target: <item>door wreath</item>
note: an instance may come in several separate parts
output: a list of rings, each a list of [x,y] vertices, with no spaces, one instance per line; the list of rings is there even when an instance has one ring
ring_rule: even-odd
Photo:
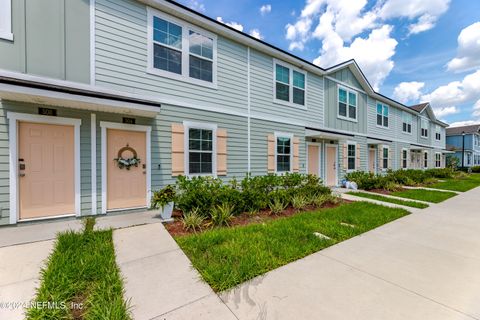
[[[129,169],[133,166],[138,167],[138,164],[142,161],[137,157],[137,153],[136,150],[131,147],[127,144],[126,146],[121,148],[118,152],[117,156],[118,157],[113,160],[117,161],[117,166],[121,169],[125,168],[127,170],[131,170]],[[124,158],[122,154],[126,151],[129,151],[134,155],[130,158]]]

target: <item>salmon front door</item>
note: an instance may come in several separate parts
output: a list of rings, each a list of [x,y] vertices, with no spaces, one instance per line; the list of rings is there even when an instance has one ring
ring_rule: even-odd
[[[326,185],[329,186],[336,186],[337,184],[337,147],[335,146],[326,146]]]
[[[376,150],[374,149],[369,149],[369,172],[375,173],[375,164]]]
[[[19,219],[28,219],[71,214],[75,214],[75,193],[74,126],[58,125],[23,122],[18,123],[18,157],[19,189]]]
[[[319,152],[319,146],[317,145],[308,145],[308,173],[311,174],[319,176],[320,161]]]
[[[147,194],[146,185],[146,132],[111,129],[107,129],[107,210],[114,210],[132,208],[145,207]],[[131,159],[135,153],[140,162],[137,166],[132,166],[128,169],[119,167],[119,163],[116,159],[120,158],[125,159]]]

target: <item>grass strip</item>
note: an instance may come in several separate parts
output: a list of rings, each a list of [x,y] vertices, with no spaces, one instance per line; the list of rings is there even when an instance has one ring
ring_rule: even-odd
[[[444,191],[439,191],[423,189],[407,189],[407,190],[392,192],[391,195],[403,198],[417,200],[434,203],[439,203],[457,195],[456,193]]]
[[[451,179],[444,179],[446,180],[429,186],[431,188],[447,190],[462,192],[465,192],[477,187],[480,186],[480,174],[471,174],[466,177]]]
[[[385,202],[401,205],[411,207],[423,209],[429,207],[429,205],[427,204],[414,201],[403,200],[391,198],[385,196],[374,194],[362,192],[348,192],[346,193],[354,196],[366,198],[380,201]]]
[[[231,228],[219,228],[197,234],[176,237],[176,241],[188,256],[205,281],[216,291],[222,291],[300,258],[404,216],[410,212],[397,208],[392,208],[365,202],[354,202],[337,207],[310,212],[299,213],[291,217],[274,220],[263,223]],[[320,233],[331,239],[323,239],[314,235],[314,231]]]
[[[28,319],[131,319],[128,304],[123,298],[123,284],[120,273],[115,261],[115,255],[112,237],[112,230],[103,230],[101,231],[75,232],[71,231],[65,232],[58,235],[53,253],[49,257],[47,265],[41,272],[41,284],[37,291],[35,301],[39,303],[50,302],[53,307],[29,308],[26,313]]]

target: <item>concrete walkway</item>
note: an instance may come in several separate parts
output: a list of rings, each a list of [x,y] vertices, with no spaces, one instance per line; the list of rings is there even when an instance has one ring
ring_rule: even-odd
[[[476,188],[437,205],[415,212],[408,216],[272,271],[220,296],[239,319],[390,319],[480,319],[480,212],[479,208],[480,188]]]
[[[228,308],[206,283],[202,281],[197,271],[191,267],[191,263],[177,244],[161,224],[146,225],[116,230],[113,232],[117,261],[124,279],[127,299],[131,298],[132,312],[135,320],[153,319],[170,320],[190,319],[203,320],[232,320],[237,319]]]

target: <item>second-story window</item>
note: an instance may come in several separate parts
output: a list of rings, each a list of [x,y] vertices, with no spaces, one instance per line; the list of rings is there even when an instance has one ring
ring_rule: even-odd
[[[348,120],[357,120],[357,94],[354,92],[342,87],[338,87],[338,116],[341,118],[345,118]]]
[[[435,139],[438,141],[442,140],[441,139],[441,127],[438,125],[436,125],[435,128]]]
[[[378,126],[387,127],[389,126],[389,107],[386,105],[379,103],[377,103],[377,124]]]
[[[275,99],[278,100],[283,101],[297,105],[304,106],[305,104],[305,74],[301,72],[297,71],[285,66],[275,62]]]
[[[427,138],[428,136],[428,127],[429,123],[428,120],[424,119],[422,119],[421,122],[421,137]]]
[[[406,133],[411,133],[412,131],[412,115],[406,112],[402,112],[402,131]]]
[[[168,16],[160,12],[150,9],[149,16],[151,23],[148,28],[150,36],[149,41],[148,72],[175,79],[180,80],[188,81],[200,84],[211,85],[216,83],[216,36],[209,33],[180,20]]]

